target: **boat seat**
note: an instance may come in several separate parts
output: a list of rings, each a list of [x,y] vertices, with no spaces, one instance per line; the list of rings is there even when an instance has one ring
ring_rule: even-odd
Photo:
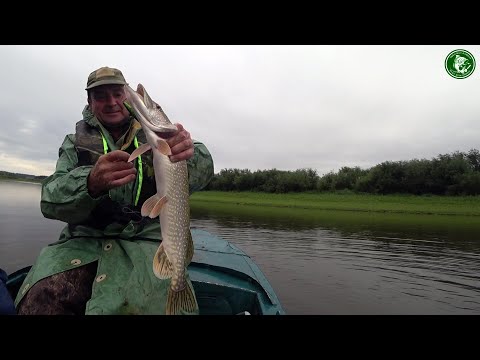
[[[203,283],[194,281],[193,285],[195,289],[198,305],[199,305],[200,315],[255,315],[260,313],[258,300],[255,293],[237,288],[220,286],[207,283]]]

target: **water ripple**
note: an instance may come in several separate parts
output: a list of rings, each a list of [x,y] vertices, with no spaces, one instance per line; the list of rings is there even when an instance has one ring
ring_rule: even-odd
[[[374,234],[368,230],[349,233],[330,228],[316,228],[292,231],[270,228],[261,224],[234,218],[210,219],[192,219],[192,227],[206,230],[227,239],[244,250],[257,262],[279,294],[280,299],[289,313],[308,314],[480,314],[480,244],[469,251],[439,238],[417,238]]]
[[[382,223],[382,215],[375,215],[375,222],[366,216],[363,221],[352,224],[347,220],[339,221],[331,220],[331,216],[324,221],[283,218],[227,214],[211,211],[204,213],[197,211],[191,217],[192,228],[203,229],[232,242],[250,255],[263,271],[277,293],[288,314],[480,314],[480,238],[478,230],[438,228],[420,224],[408,228],[394,223],[387,226]],[[39,208],[40,186],[0,182],[0,266],[9,272],[32,263],[43,246],[56,240],[63,224],[43,218]]]

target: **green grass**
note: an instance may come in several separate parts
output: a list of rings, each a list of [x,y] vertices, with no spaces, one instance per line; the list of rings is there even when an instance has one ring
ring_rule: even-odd
[[[452,215],[473,216],[480,216],[480,196],[468,196],[458,197],[436,196],[390,195],[351,194],[347,193],[297,193],[277,194],[246,192],[233,192],[203,191],[192,194],[191,199],[192,204],[209,203],[256,206],[281,208],[326,210],[391,213],[410,214]]]
[[[24,182],[31,183],[42,184],[43,179],[35,179],[19,178],[0,176],[0,181],[9,181]]]

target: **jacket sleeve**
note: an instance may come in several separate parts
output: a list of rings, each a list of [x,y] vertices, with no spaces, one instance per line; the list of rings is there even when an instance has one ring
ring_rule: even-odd
[[[213,177],[214,173],[214,166],[212,157],[206,146],[202,143],[198,141],[194,140],[194,155],[187,162],[188,169],[189,175],[189,183],[190,193],[201,190],[210,182]]]
[[[87,189],[87,178],[91,170],[92,166],[83,166],[77,167],[78,160],[77,153],[74,146],[74,135],[67,135],[60,149],[55,172],[44,180],[42,185],[41,200],[40,206],[43,214],[46,218],[54,219],[70,223],[78,223],[88,218],[89,214],[107,194],[95,199],[90,196]]]

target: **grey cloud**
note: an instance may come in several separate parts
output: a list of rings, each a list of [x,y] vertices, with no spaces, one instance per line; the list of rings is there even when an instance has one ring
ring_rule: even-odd
[[[0,153],[7,153],[26,160],[56,160],[58,148],[66,134],[73,132],[86,100],[84,87],[88,74],[96,68],[107,65],[121,68],[132,86],[141,81],[174,122],[181,122],[194,138],[204,142],[212,152],[217,172],[223,168],[282,169],[314,168],[321,174],[348,166],[369,167],[381,162],[433,157],[441,153],[478,148],[480,108],[476,100],[480,70],[476,70],[470,78],[462,80],[453,79],[445,72],[444,59],[450,51],[463,46],[103,46],[0,46],[0,73],[3,83],[0,105],[3,130],[0,135]],[[480,59],[480,46],[467,46],[468,50]]]

